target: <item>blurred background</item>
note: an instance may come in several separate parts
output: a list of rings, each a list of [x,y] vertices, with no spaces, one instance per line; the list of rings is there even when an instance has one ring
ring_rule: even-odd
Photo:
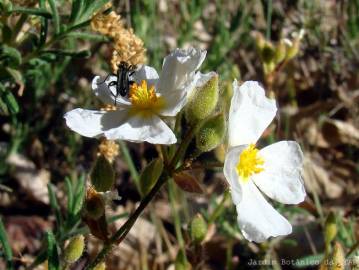
[[[208,50],[201,72],[218,71],[223,96],[230,95],[232,81],[258,80],[277,99],[279,110],[277,118],[264,135],[259,145],[263,146],[278,140],[293,139],[299,142],[304,152],[305,160],[303,175],[308,195],[304,203],[297,206],[274,205],[294,226],[293,233],[287,237],[272,239],[263,244],[250,243],[243,238],[237,226],[235,209],[227,195],[224,177],[220,170],[198,170],[193,173],[204,191],[200,194],[184,192],[174,185],[170,188],[172,195],[164,188],[134,227],[127,238],[109,257],[107,269],[174,269],[178,245],[174,212],[180,217],[183,242],[189,243],[188,223],[200,212],[208,223],[207,235],[199,250],[188,244],[186,253],[189,261],[194,261],[197,269],[317,269],[325,254],[325,248],[336,250],[331,258],[338,259],[337,252],[347,261],[346,269],[358,269],[353,258],[358,255],[359,227],[359,76],[359,0],[300,0],[286,1],[196,0],[122,1],[114,0],[111,7],[144,43],[148,64],[160,70],[163,59],[173,48],[195,46]],[[98,140],[81,137],[66,127],[63,116],[68,111],[76,107],[95,108],[100,105],[90,89],[93,76],[110,74],[113,43],[110,38],[90,28],[91,16],[108,1],[103,1],[77,21],[81,25],[75,28],[71,17],[72,1],[57,0],[54,6],[45,1],[14,0],[1,2],[0,25],[1,31],[0,66],[0,212],[15,259],[16,269],[25,269],[41,251],[45,230],[57,230],[57,213],[65,215],[69,182],[76,183],[85,180],[96,158]],[[121,199],[114,202],[110,208],[120,225],[141,199],[132,177],[157,155],[156,146],[120,142],[119,156],[115,158],[116,184]],[[296,54],[283,65],[276,63],[272,73],[270,64],[284,37],[295,43],[301,28],[305,31]],[[72,269],[80,269],[90,254],[98,249],[96,238],[89,236],[87,240],[88,249],[82,260]],[[224,158],[219,147],[214,153],[203,156],[203,160]],[[49,195],[49,182],[57,200],[56,206]],[[86,228],[80,221],[76,228],[85,233]],[[45,19],[48,30],[47,39],[43,34]],[[63,29],[72,29],[65,35],[59,35]],[[0,269],[6,269],[5,263],[0,259]],[[127,156],[132,155],[133,163],[129,165]],[[56,20],[54,9],[58,11]]]

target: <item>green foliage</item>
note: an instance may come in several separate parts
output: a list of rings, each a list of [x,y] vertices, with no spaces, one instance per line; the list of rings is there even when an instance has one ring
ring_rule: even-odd
[[[48,269],[51,270],[60,270],[60,264],[58,251],[58,247],[54,236],[52,232],[48,232],[46,233],[47,245],[47,249]]]
[[[6,266],[8,270],[10,270],[14,269],[12,259],[12,251],[7,237],[5,228],[1,218],[0,219],[0,242],[2,246],[6,262]]]
[[[153,160],[145,167],[141,173],[140,178],[140,184],[141,192],[142,196],[144,196],[148,194],[148,193],[156,183],[163,171],[163,160],[159,158]]]

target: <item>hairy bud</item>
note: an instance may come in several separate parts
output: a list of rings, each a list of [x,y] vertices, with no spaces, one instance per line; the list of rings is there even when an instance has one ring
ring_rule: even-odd
[[[113,185],[115,180],[115,176],[114,171],[111,164],[108,159],[107,159],[102,155],[100,155],[97,159],[94,167],[91,173],[91,182],[96,191],[101,192],[105,192],[111,189]]]
[[[82,255],[84,251],[85,245],[84,235],[78,235],[73,237],[72,237],[69,242],[64,251],[64,260],[68,263],[73,263],[77,261]]]
[[[204,239],[207,233],[207,224],[201,214],[197,214],[193,219],[190,225],[190,234],[192,241],[196,243],[197,244],[201,243]]]
[[[216,107],[218,99],[219,94],[218,79],[218,75],[214,72],[209,72],[211,73],[204,74],[202,78],[198,81],[196,87],[193,91],[192,95],[189,97],[189,101],[187,106],[186,115],[188,122],[197,122],[206,118],[211,115]]]
[[[325,242],[326,250],[329,250],[331,242],[333,241],[336,236],[337,232],[336,218],[333,212],[331,212],[328,216],[325,223]]]
[[[196,145],[199,150],[203,152],[206,152],[210,151],[222,143],[226,131],[226,127],[224,115],[222,113],[217,115],[216,115],[207,120],[201,127],[197,133],[196,136]]]

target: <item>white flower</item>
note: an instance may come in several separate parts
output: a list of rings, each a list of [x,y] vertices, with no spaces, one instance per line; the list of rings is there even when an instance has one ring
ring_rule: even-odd
[[[293,141],[281,141],[268,146],[260,150],[255,147],[256,142],[275,116],[277,108],[274,100],[266,98],[264,90],[257,82],[249,81],[238,87],[238,83],[234,80],[233,85],[234,92],[229,113],[229,147],[224,166],[224,174],[230,185],[232,198],[238,212],[238,223],[244,237],[250,241],[261,242],[272,236],[286,235],[291,233],[292,229],[291,224],[269,204],[261,192],[272,199],[285,204],[297,204],[303,201],[306,195],[301,175],[303,155],[299,145]]]
[[[100,98],[102,102],[111,106],[116,105],[115,110],[89,110],[78,108],[71,111],[65,114],[66,123],[69,128],[83,136],[90,137],[95,137],[104,136],[110,140],[120,139],[135,142],[140,142],[145,141],[154,144],[172,144],[177,142],[176,138],[173,132],[162,119],[163,117],[174,116],[183,108],[187,101],[187,96],[192,91],[201,75],[197,71],[206,57],[206,51],[191,48],[186,50],[177,49],[164,59],[162,70],[159,76],[154,68],[144,65],[132,75],[131,79],[135,81],[131,86],[128,97],[116,96],[116,86],[108,87],[109,83],[116,80],[116,76],[110,76],[104,83],[99,76],[95,77],[92,83],[92,87],[95,95]]]

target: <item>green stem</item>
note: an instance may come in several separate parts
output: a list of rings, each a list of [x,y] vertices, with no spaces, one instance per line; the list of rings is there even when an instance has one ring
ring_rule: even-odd
[[[179,214],[176,206],[175,191],[175,189],[173,181],[169,181],[168,186],[168,192],[170,203],[171,209],[173,216],[175,227],[176,239],[177,237],[178,243],[183,252],[185,251],[184,246],[185,248],[185,244],[181,230],[181,226]]]
[[[129,151],[127,146],[125,142],[123,141],[119,141],[120,147],[123,154],[123,156],[130,172],[131,176],[133,179],[135,183],[136,187],[139,193],[141,191],[140,186],[140,179],[139,174],[136,168]]]
[[[126,236],[134,224],[137,219],[143,211],[160,189],[163,185],[168,179],[167,173],[163,173],[160,178],[155,185],[148,194],[143,199],[138,207],[135,211],[126,222],[109,240],[104,246],[103,248],[93,261],[93,262],[88,265],[85,269],[89,270],[94,268],[97,264],[104,260],[106,256],[112,248],[114,244],[119,244]]]
[[[221,201],[216,207],[213,212],[210,216],[208,220],[208,224],[212,224],[219,216],[222,212],[223,211],[225,202],[227,201],[230,195],[230,191],[228,190],[226,190]]]
[[[267,13],[267,21],[266,38],[268,40],[270,40],[271,36],[271,29],[272,13],[272,0],[268,0]]]

